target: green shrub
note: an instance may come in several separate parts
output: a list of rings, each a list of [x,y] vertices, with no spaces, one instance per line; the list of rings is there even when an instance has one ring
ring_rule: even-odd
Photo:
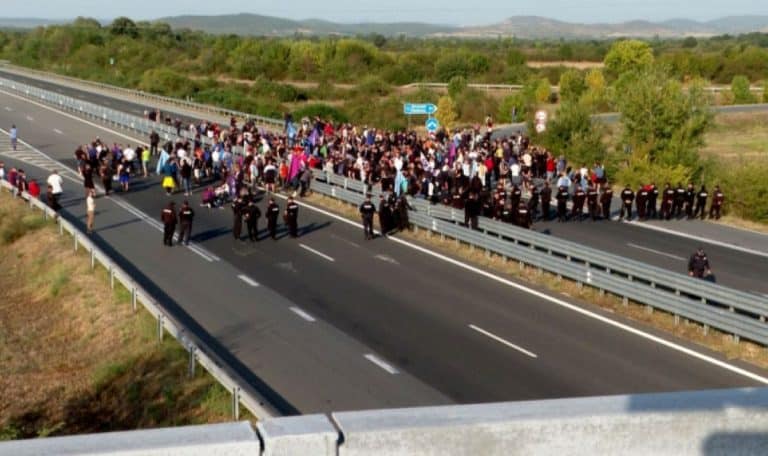
[[[349,120],[348,116],[341,110],[326,104],[316,103],[304,106],[293,112],[293,117],[295,121],[299,121],[302,117],[307,117],[311,119],[317,116],[323,119],[329,119],[335,122],[348,122]]]

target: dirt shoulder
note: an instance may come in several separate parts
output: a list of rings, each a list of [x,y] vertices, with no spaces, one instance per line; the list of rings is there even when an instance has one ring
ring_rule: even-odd
[[[206,373],[199,368],[194,379],[187,376],[188,357],[186,351],[170,336],[158,343],[155,320],[142,309],[133,313],[127,290],[110,288],[107,272],[100,268],[92,271],[87,254],[73,252],[70,240],[60,237],[56,228],[6,193],[0,193],[0,392],[0,440],[231,421],[230,396]]]

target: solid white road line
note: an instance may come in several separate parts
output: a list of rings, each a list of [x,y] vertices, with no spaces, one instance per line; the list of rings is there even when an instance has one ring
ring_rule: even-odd
[[[34,121],[34,118],[28,115],[27,114],[26,119],[29,121]]]
[[[698,241],[704,243],[714,245],[725,248],[768,258],[768,252],[752,249],[712,239],[684,233],[650,224],[644,223],[639,223],[634,221],[632,222],[624,222],[637,226],[681,237]]]
[[[10,107],[6,106],[4,108],[7,112],[11,112],[14,110]]]
[[[596,320],[620,330],[624,331],[705,362],[760,383],[768,385],[768,378],[702,353],[612,319],[563,300],[549,295],[475,267],[466,264],[462,262],[391,235],[388,235],[390,240],[474,273],[537,297],[564,308]],[[333,213],[302,202],[297,202],[301,206],[361,229],[363,225]]]
[[[260,285],[252,279],[244,274],[240,274],[239,276],[238,274],[238,278],[247,284],[252,287],[259,287]]]
[[[394,236],[387,236],[390,240],[464,269],[545,300],[549,302],[616,328],[659,344],[668,348],[750,379],[756,382],[768,385],[768,378],[699,352],[617,321],[512,281],[503,278],[496,275],[427,249]],[[42,107],[63,116],[70,118],[136,142],[143,142],[125,135],[116,131],[26,99],[1,90],[0,92],[28,103]],[[301,206],[361,229],[363,225],[333,213],[302,202],[296,202]],[[747,251],[750,253],[759,254],[764,256],[768,255],[752,251]],[[284,195],[274,194],[280,198],[285,199]],[[671,230],[672,234],[681,234]]]
[[[56,128],[55,128],[52,130],[56,133],[61,135],[62,134],[64,133],[60,130]]]
[[[498,342],[522,353],[528,356],[534,358],[539,357],[534,353],[525,349],[506,340],[473,324],[470,324],[469,327],[475,331],[484,335]]]
[[[396,368],[379,358],[373,354],[367,354],[363,356],[373,363],[389,373],[393,375],[400,373]]]
[[[303,319],[309,322],[314,322],[317,320],[316,319],[303,310],[297,307],[290,307],[289,310],[296,314]]]
[[[331,262],[335,262],[335,259],[308,246],[300,243],[299,246],[304,249]]]
[[[682,261],[686,261],[685,257],[681,257],[657,250],[651,248],[645,247],[631,243],[627,243],[627,246],[637,249],[642,250],[653,253],[663,256]]]

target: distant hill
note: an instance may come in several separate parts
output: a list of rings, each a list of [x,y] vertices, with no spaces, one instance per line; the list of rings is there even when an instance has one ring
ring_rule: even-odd
[[[199,30],[214,34],[231,34],[255,36],[328,35],[350,36],[354,35],[377,34],[388,36],[480,38],[507,36],[531,39],[561,38],[568,39],[607,39],[621,37],[653,38],[657,36],[663,38],[674,38],[690,36],[703,37],[725,34],[733,35],[754,32],[768,32],[768,16],[733,16],[702,22],[682,18],[656,22],[638,20],[619,23],[599,23],[589,24],[568,22],[536,16],[513,16],[495,24],[468,27],[412,22],[384,23],[338,23],[319,19],[293,20],[277,17],[243,13],[231,15],[207,16],[177,16],[161,18],[156,21],[169,23],[174,28]],[[0,19],[0,28],[31,28],[42,25],[58,24],[69,22],[64,20],[26,19]]]
[[[186,28],[203,31],[214,34],[228,34],[270,36],[287,36],[296,34],[313,35],[358,35],[375,33],[390,36],[395,36],[403,34],[410,36],[425,36],[444,33],[450,33],[461,30],[457,27],[413,22],[387,23],[367,23],[345,24],[315,19],[302,20],[298,21],[274,17],[244,13],[244,14],[216,16],[178,16],[162,18],[157,20],[169,24],[174,28]]]

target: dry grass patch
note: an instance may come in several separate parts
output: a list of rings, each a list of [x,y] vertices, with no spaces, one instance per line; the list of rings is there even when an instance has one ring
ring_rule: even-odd
[[[731,335],[697,324],[645,305],[632,302],[626,302],[621,298],[569,280],[558,278],[554,275],[531,267],[523,266],[517,261],[503,258],[449,238],[420,229],[398,234],[399,236],[430,248],[440,253],[466,260],[472,264],[491,270],[503,276],[525,282],[538,288],[574,299],[587,306],[596,306],[605,311],[613,313],[723,354],[729,359],[737,359],[764,368],[768,368],[768,348],[743,340],[736,342]],[[305,199],[309,202],[322,206],[342,216],[358,220],[357,209],[338,200],[315,193]]]
[[[84,252],[74,253],[70,238],[60,238],[55,227],[6,194],[0,194],[0,239],[3,243],[0,258],[0,412],[0,440],[55,435],[228,421],[231,417],[229,396],[211,377],[198,368],[196,378],[187,378],[188,357],[185,350],[169,337],[158,343],[155,320],[143,310],[133,313],[128,293],[124,289],[111,290],[107,272],[100,267],[92,272],[88,255]]]

